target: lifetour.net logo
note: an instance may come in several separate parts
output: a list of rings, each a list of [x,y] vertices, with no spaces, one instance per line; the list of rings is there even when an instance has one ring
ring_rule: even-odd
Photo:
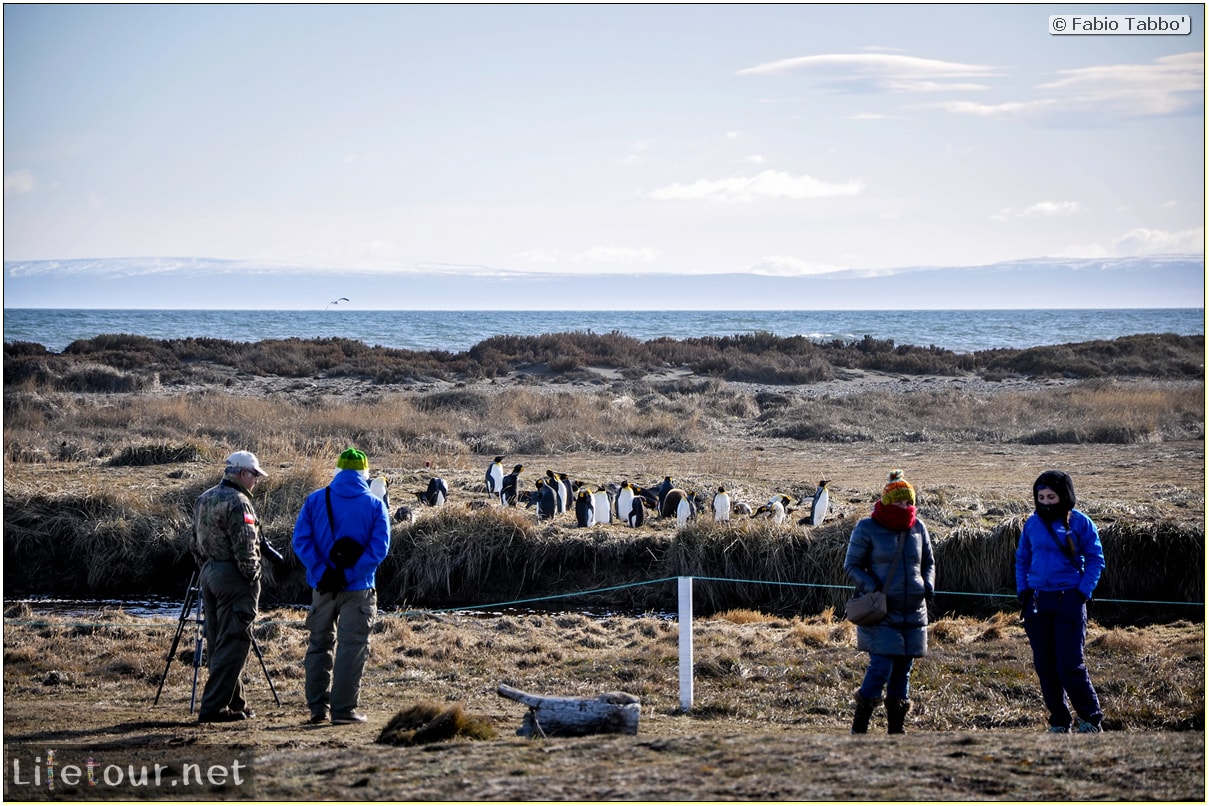
[[[76,797],[83,799],[183,799],[222,794],[227,799],[251,798],[254,793],[252,757],[228,748],[192,748],[180,751],[180,758],[157,748],[102,748],[68,745],[14,745],[4,746],[4,801],[70,800]]]

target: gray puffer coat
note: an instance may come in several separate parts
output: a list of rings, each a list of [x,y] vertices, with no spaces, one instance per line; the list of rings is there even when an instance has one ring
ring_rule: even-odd
[[[897,570],[884,592],[887,597],[887,616],[877,625],[857,627],[857,649],[875,654],[921,657],[927,653],[927,601],[934,591],[935,575],[932,545],[925,525],[917,519],[907,535]],[[862,594],[878,589],[886,578],[897,551],[899,532],[886,528],[870,517],[859,521],[851,534],[845,561],[845,571]]]

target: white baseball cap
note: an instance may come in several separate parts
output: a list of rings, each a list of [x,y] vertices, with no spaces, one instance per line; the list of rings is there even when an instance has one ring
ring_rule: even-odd
[[[256,456],[252,453],[248,451],[237,451],[228,456],[226,460],[226,467],[229,469],[246,469],[251,471],[262,477],[267,477],[268,474],[263,471]]]

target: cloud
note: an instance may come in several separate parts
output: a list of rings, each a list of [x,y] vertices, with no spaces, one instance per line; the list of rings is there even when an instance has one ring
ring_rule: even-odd
[[[1137,258],[1153,258],[1171,255],[1204,256],[1205,232],[1203,227],[1182,230],[1170,230],[1139,228],[1127,232],[1108,243],[1093,243],[1075,244],[1053,253],[1053,257],[1084,259]]]
[[[718,180],[699,180],[690,184],[677,183],[651,192],[648,197],[658,200],[702,200],[724,203],[748,203],[763,199],[809,199],[858,194],[863,187],[857,182],[832,184],[807,175],[795,177],[784,172],[767,170],[750,177],[735,177]]]
[[[994,67],[920,58],[889,53],[868,53],[864,54],[824,54],[791,58],[761,64],[737,71],[737,75],[777,74],[793,72],[821,73],[835,77],[830,85],[835,89],[855,91],[874,90],[899,93],[986,89],[985,85],[957,80],[995,76],[999,74]]]
[[[1060,92],[1069,96],[1070,101],[1078,104],[1099,107],[1135,115],[1159,115],[1175,113],[1194,108],[1198,103],[1203,104],[1204,80],[1204,52],[1193,52],[1162,57],[1149,64],[1105,65],[1058,71],[1059,80],[1040,85],[1040,89]]]
[[[661,251],[650,248],[634,248],[611,246],[596,246],[584,250],[576,251],[553,249],[533,249],[521,253],[517,256],[533,264],[555,265],[578,264],[638,264],[655,262],[660,256]]]
[[[1040,99],[1033,101],[1019,101],[990,104],[965,101],[940,102],[920,105],[919,108],[936,109],[954,114],[988,118],[1018,117],[1042,113],[1054,107],[1058,102],[1053,99]]]
[[[1043,201],[1032,205],[1024,210],[1020,215],[1026,217],[1043,217],[1072,215],[1080,211],[1080,206],[1078,202],[1067,201],[1059,202]]]
[[[756,263],[748,267],[745,271],[758,275],[794,277],[828,274],[847,270],[847,267],[813,263],[798,258],[779,256],[766,256]]]
[[[36,182],[34,176],[29,170],[21,169],[5,175],[4,180],[4,194],[6,197],[12,195],[19,195],[31,192],[36,188]]]
[[[1166,253],[1179,253],[1204,254],[1205,232],[1203,227],[1175,231],[1141,228],[1131,230],[1115,240],[1113,244],[1113,254],[1119,256],[1137,256]]]
[[[1049,217],[1073,215],[1081,211],[1081,206],[1078,202],[1068,201],[1059,202],[1047,201],[1040,201],[1022,210],[1014,210],[1010,208],[1003,208],[991,216],[992,221],[1005,221],[1016,218],[1023,218]]]

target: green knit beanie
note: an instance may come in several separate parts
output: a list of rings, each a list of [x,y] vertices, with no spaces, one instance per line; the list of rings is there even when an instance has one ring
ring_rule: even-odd
[[[352,470],[368,471],[368,460],[366,454],[354,448],[350,447],[341,454],[337,462],[337,468],[341,470],[354,469]]]

